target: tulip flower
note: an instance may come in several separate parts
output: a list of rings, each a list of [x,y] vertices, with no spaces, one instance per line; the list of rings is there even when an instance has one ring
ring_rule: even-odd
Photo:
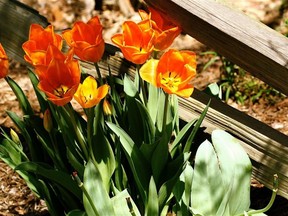
[[[140,75],[142,79],[150,83],[155,86],[163,89],[166,93],[171,94],[175,94],[182,97],[189,97],[192,93],[194,89],[193,85],[189,83],[196,75],[196,53],[189,51],[178,51],[172,49],[163,54],[159,60],[151,59],[144,64],[140,69]]]
[[[132,62],[136,64],[143,64],[149,58],[151,54],[154,49],[154,31],[150,28],[150,24],[149,20],[145,20],[137,24],[132,21],[127,21],[123,23],[122,27],[123,33],[114,35],[111,39],[113,43],[117,45],[121,50],[124,56],[127,60]]]
[[[62,48],[62,39],[61,35],[55,34],[54,31],[54,26],[50,25],[44,29],[43,27],[38,24],[33,24],[30,26],[29,39],[29,40],[24,43],[23,43],[22,47],[25,53],[24,59],[29,63],[33,65],[34,66],[43,64],[47,50],[49,46],[49,45],[53,45],[57,47],[60,51]]]
[[[5,78],[3,77],[7,76],[9,67],[9,63],[8,58],[4,49],[2,45],[1,44],[0,42],[0,78]]]
[[[88,21],[87,24],[81,21],[75,22],[71,30],[67,30],[63,32],[63,37],[69,46],[74,48],[75,53],[81,60],[93,62],[97,62],[101,59],[105,49],[105,43],[102,36],[102,31],[103,27],[100,23],[99,18],[95,16]]]
[[[174,24],[164,16],[156,10],[150,7],[148,8],[150,12],[149,14],[147,13],[143,10],[139,10],[140,18],[141,16],[142,20],[146,20],[147,19],[151,21],[153,30],[155,31],[155,40],[154,47],[156,51],[160,51],[166,49],[172,44],[174,40],[181,32],[181,28],[180,28]]]
[[[39,74],[39,81],[38,88],[44,92],[49,100],[53,103],[59,106],[62,106],[66,104],[70,101],[77,90],[78,86],[80,82],[80,75],[81,73],[79,64],[77,60],[73,59],[73,52],[69,52],[67,56],[61,53],[58,48],[52,45],[53,46],[49,46],[47,53],[47,58],[51,58],[50,62],[46,61],[47,65],[43,66],[44,65],[37,66],[35,67],[36,74]]]
[[[75,92],[74,99],[84,108],[89,108],[94,106],[98,104],[107,94],[109,89],[109,85],[105,84],[97,88],[97,82],[92,76],[88,76],[83,82],[82,84],[79,84],[79,86],[76,93]]]

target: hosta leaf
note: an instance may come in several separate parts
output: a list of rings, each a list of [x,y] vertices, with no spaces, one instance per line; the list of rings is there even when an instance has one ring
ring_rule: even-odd
[[[224,196],[225,196],[227,190],[224,186],[223,181],[221,177],[221,172],[219,168],[217,156],[215,152],[211,143],[206,140],[199,147],[196,154],[195,162],[193,179],[192,183],[191,200],[191,205],[193,214],[208,215],[216,215],[218,209]]]
[[[196,154],[191,196],[192,200],[192,210],[194,214],[211,215],[236,215],[248,210],[250,203],[250,189],[251,167],[251,163],[248,156],[241,146],[238,140],[229,134],[222,130],[216,130],[212,132],[212,141],[213,145],[208,141],[203,142],[200,146]]]
[[[240,144],[238,140],[226,132],[222,130],[216,130],[212,132],[212,142],[220,162],[220,166],[222,174],[221,175],[224,183],[228,185],[232,184],[231,193],[228,199],[229,203],[230,215],[235,215],[243,212],[244,211],[248,210],[250,203],[250,181],[251,177],[252,167],[249,157]]]

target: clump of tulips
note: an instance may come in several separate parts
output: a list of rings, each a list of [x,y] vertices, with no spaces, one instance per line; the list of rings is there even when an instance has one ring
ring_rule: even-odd
[[[121,71],[117,76],[110,74],[104,76],[98,64],[107,60],[109,69],[109,59],[102,60],[105,49],[105,43],[102,37],[102,26],[98,17],[94,17],[86,23],[79,21],[75,23],[71,29],[63,31],[61,35],[54,32],[53,26],[43,27],[37,24],[31,25],[29,39],[23,44],[24,58],[29,65],[29,76],[39,102],[41,114],[35,113],[21,88],[8,75],[8,58],[0,43],[0,77],[5,79],[11,87],[18,99],[23,112],[22,118],[9,110],[7,113],[20,131],[21,138],[13,131],[9,134],[2,131],[4,138],[0,140],[0,157],[26,180],[27,184],[40,198],[44,199],[51,215],[88,216],[103,215],[116,216],[141,215],[166,215],[170,212],[181,215],[246,215],[254,213],[258,215],[267,210],[249,210],[251,166],[249,158],[236,139],[222,130],[215,130],[209,138],[201,144],[197,142],[205,136],[199,129],[207,111],[208,105],[199,118],[180,126],[177,97],[190,97],[194,88],[191,82],[196,75],[196,55],[193,51],[169,49],[173,41],[182,30],[153,8],[149,8],[149,12],[142,10],[138,12],[143,20],[138,23],[127,21],[122,24],[123,32],[113,36],[112,41],[121,51],[125,59],[135,66],[135,74],[131,77]],[[89,74],[82,70],[82,62],[87,62],[95,66],[95,74]],[[83,111],[76,110],[71,101],[76,100],[82,107]],[[164,52],[159,59],[152,58],[159,51]],[[64,39],[69,48],[67,52],[63,52]],[[277,190],[275,185],[274,198]]]

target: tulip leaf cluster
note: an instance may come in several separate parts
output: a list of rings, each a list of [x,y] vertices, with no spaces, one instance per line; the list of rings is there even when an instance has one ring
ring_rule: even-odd
[[[113,36],[112,41],[136,70],[132,77],[122,71],[113,76],[108,65],[113,56],[102,57],[105,51],[105,43],[102,37],[102,26],[98,17],[94,17],[86,23],[79,21],[60,35],[55,33],[52,25],[44,28],[36,24],[31,25],[28,41],[23,44],[25,54],[24,58],[30,65],[28,73],[39,103],[40,113],[33,110],[25,93],[17,83],[8,76],[8,58],[0,43],[0,77],[5,79],[17,97],[23,113],[21,117],[10,111],[6,111],[18,130],[8,133],[2,130],[3,137],[0,141],[0,158],[20,174],[37,196],[44,199],[52,216],[64,215],[73,216],[114,216],[166,215],[170,212],[180,215],[228,215],[248,215],[254,211],[258,215],[267,210],[249,210],[250,200],[250,182],[252,166],[248,156],[241,146],[238,140],[222,130],[215,130],[208,138],[201,125],[209,108],[209,103],[199,117],[187,123],[179,118],[178,97],[190,97],[195,87],[190,83],[196,77],[196,54],[191,51],[168,49],[172,42],[180,34],[181,29],[163,15],[151,7],[149,12],[139,11],[142,20],[138,23],[127,21],[123,23],[122,32]],[[95,74],[88,74],[81,70],[83,61],[95,66]],[[98,64],[102,61],[107,61],[109,74],[104,76]],[[159,50],[165,53],[158,59],[152,58]],[[63,39],[69,47],[67,53],[63,52]],[[80,109],[75,106],[74,100],[80,105]]]

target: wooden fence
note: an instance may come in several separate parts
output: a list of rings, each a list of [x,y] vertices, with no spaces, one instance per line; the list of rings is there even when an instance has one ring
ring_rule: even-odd
[[[260,79],[286,95],[288,95],[288,39],[279,33],[259,22],[252,19],[240,12],[211,0],[145,0],[149,5],[158,9],[174,20],[184,31],[196,39],[209,47],[213,48],[219,53]],[[181,118],[188,120],[194,115],[199,115],[207,103],[210,98],[212,100],[210,109],[203,125],[213,129],[216,127],[224,129],[240,139],[253,164],[253,177],[263,183],[267,187],[272,188],[272,184],[273,174],[278,173],[280,182],[279,193],[283,197],[288,198],[288,137],[282,134],[270,127],[228,106],[220,101],[210,97],[202,92],[196,90],[188,100],[180,99]]]
[[[287,67],[288,55],[288,39],[271,29],[239,12],[210,0],[145,0],[148,4],[164,12],[182,27],[184,31],[206,45],[213,48],[218,52],[241,67],[288,96],[288,71]],[[211,104],[203,125],[209,132],[215,128],[221,128],[238,137],[253,162],[253,177],[272,189],[273,174],[277,173],[280,181],[279,194],[288,199],[288,137],[263,123],[229,106],[217,99],[209,96],[202,92],[195,90],[191,98],[187,99],[180,98],[180,117],[187,121],[198,116],[211,98]],[[36,22],[45,26],[49,23],[35,11],[24,6],[13,0],[0,0],[0,18],[6,22],[0,22],[0,40],[10,57],[23,62],[23,52],[21,48],[22,43],[27,40],[30,24]],[[124,67],[129,71],[131,66],[115,55],[110,61],[112,73],[117,73],[120,67]],[[103,70],[108,69],[104,63],[100,66]]]

